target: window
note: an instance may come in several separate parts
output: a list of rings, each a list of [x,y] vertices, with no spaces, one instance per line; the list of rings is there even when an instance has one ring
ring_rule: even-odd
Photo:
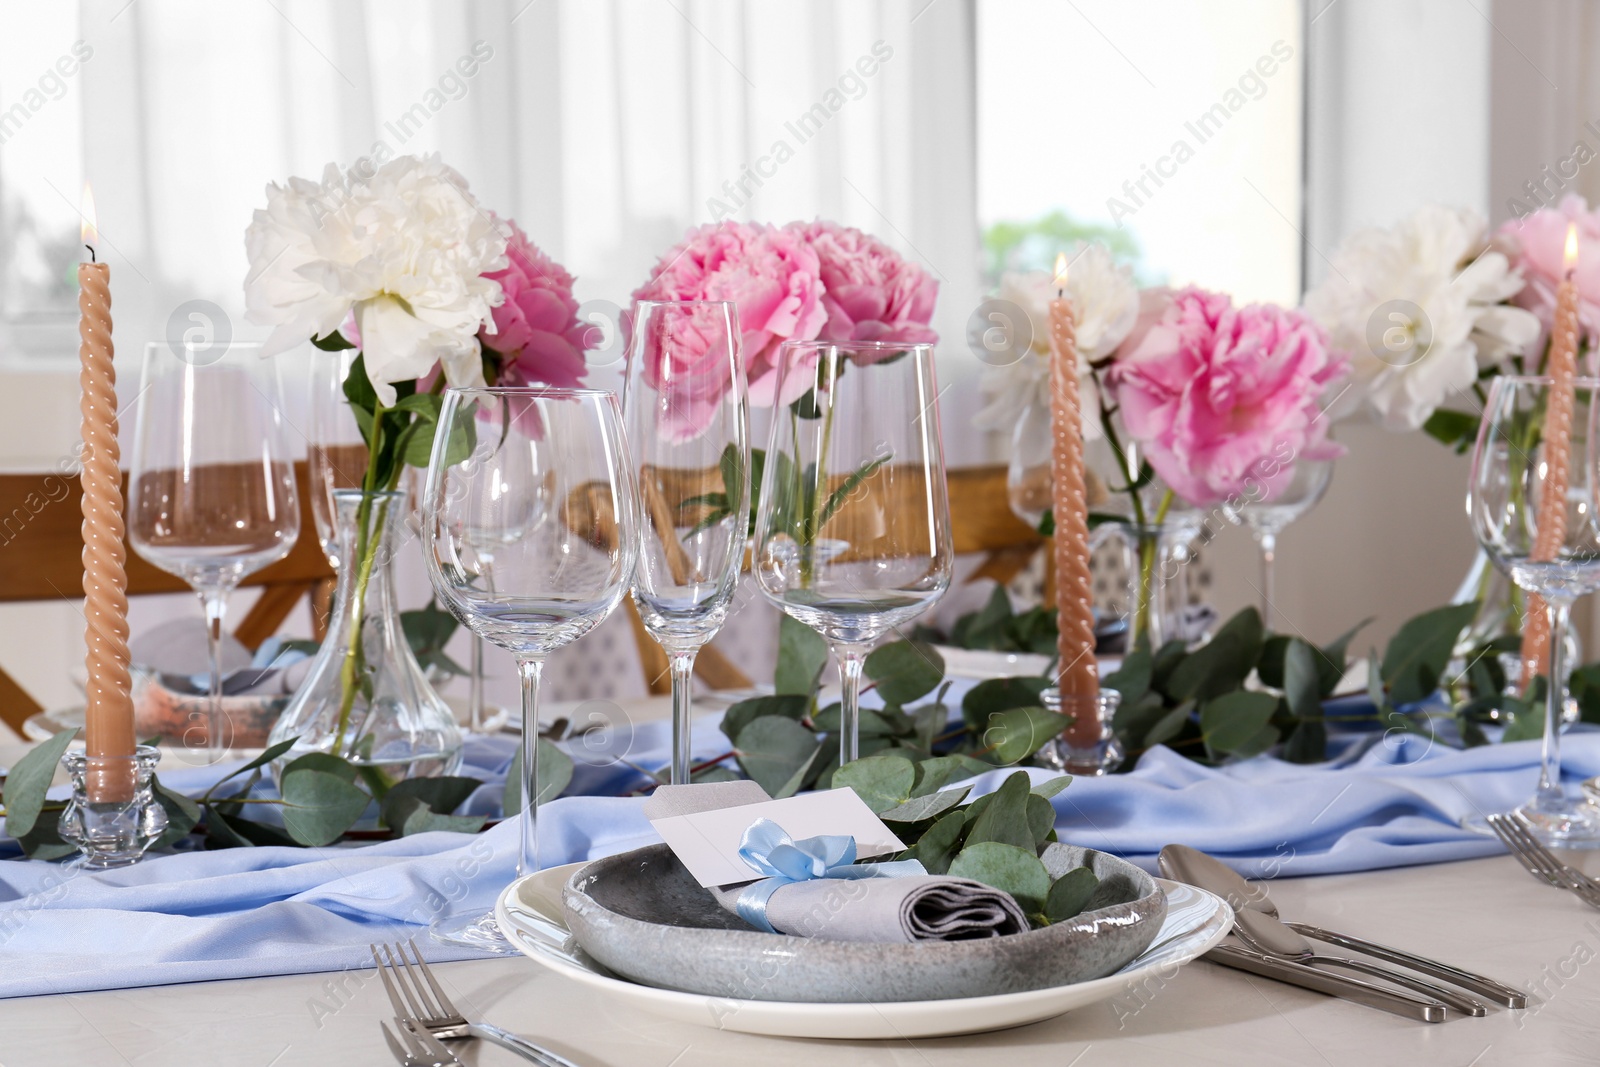
[[[1136,5],[1109,0],[979,0],[977,11],[978,207],[990,280],[1004,269],[1048,269],[1059,246],[1080,239],[1102,239],[1148,283],[1196,284],[1230,293],[1238,300],[1296,303],[1300,295],[1302,94],[1305,69],[1300,5],[1292,0],[1144,0]]]

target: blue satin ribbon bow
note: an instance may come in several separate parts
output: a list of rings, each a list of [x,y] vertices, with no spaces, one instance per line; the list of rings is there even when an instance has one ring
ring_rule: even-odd
[[[744,832],[739,851],[740,858],[757,873],[767,877],[744,888],[735,902],[736,914],[765,932],[777,933],[767,917],[767,905],[773,893],[784,885],[815,879],[859,879],[923,875],[928,872],[917,859],[856,865],[857,851],[856,841],[852,835],[823,835],[795,841],[776,822],[760,817]]]

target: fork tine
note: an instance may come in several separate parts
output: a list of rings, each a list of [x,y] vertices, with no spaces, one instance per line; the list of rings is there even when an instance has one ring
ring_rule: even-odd
[[[1573,881],[1568,870],[1527,827],[1517,816],[1503,817],[1503,823],[1511,834],[1521,842],[1524,850],[1534,858],[1553,881],[1571,888]]]
[[[433,1055],[447,1063],[459,1063],[458,1057],[437,1038],[424,1028],[420,1028],[413,1031],[413,1033],[429,1054]]]
[[[1496,834],[1529,872],[1553,885],[1562,886],[1561,881],[1545,859],[1529,846],[1515,821],[1499,814],[1488,816],[1487,821]]]
[[[377,945],[371,943],[370,947],[384,986],[398,1017],[402,1019],[410,1018],[411,1014],[402,1002],[390,977],[389,970],[379,955]]]
[[[409,1063],[412,1055],[403,1047],[390,1029],[387,1024],[380,1022],[380,1027],[393,1055],[402,1063]],[[399,1028],[404,1032],[404,1026]]]
[[[435,978],[429,966],[421,956],[413,939],[407,939],[421,973],[427,981],[441,1010],[441,1014],[454,1016],[459,1014],[451,1001],[446,995]]]
[[[405,974],[395,962],[393,952],[386,942],[382,947],[389,966],[393,973],[395,982],[408,1006],[408,1010],[403,1013],[408,1017],[421,1021],[432,1017],[425,1007],[419,1005],[413,995],[412,990]]]
[[[416,969],[406,955],[404,943],[396,942],[393,950],[398,957],[405,976],[404,980],[409,993],[414,993],[416,999],[421,1006],[423,1014],[419,1017],[435,1023],[443,1015],[432,1002],[427,990],[418,976]]]

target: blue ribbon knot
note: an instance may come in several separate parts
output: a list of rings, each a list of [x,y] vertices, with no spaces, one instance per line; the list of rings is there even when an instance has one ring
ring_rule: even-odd
[[[856,865],[857,845],[852,835],[822,835],[795,841],[776,822],[760,817],[744,832],[738,854],[745,863],[764,878],[745,887],[735,902],[736,913],[752,925],[769,933],[777,933],[767,917],[768,902],[775,891],[785,885],[816,879],[839,879],[846,880],[924,875],[928,872],[918,860],[905,860]]]

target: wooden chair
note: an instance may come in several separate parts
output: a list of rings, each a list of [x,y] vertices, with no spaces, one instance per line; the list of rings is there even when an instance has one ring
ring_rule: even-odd
[[[951,469],[947,474],[953,550],[959,555],[984,553],[985,559],[968,579],[989,578],[1005,583],[1026,567],[1044,539],[1010,510],[1005,465]],[[692,525],[706,512],[704,505],[684,503],[704,494],[722,490],[720,470],[657,472],[661,477],[644,479],[646,520],[666,527]],[[831,524],[858,532],[849,539],[864,552],[870,552],[871,531],[882,523],[881,509],[888,507],[907,515],[921,515],[921,481],[902,470],[894,472],[892,495],[870,484],[849,498]],[[671,692],[667,655],[647,632],[630,597],[627,605],[649,692],[655,694]],[[696,674],[715,688],[745,688],[751,680],[712,645],[707,645],[696,659]],[[587,494],[575,493],[568,506],[580,510],[600,505],[599,487]],[[890,472],[884,471],[872,477],[882,482]]]
[[[82,596],[81,486],[77,476],[54,473],[0,474],[0,602],[79,600]],[[263,587],[263,593],[234,630],[236,638],[252,650],[274,633],[303,596],[312,596],[314,621],[325,619],[334,576],[319,543],[310,509],[309,480],[304,462],[296,465],[303,527],[288,557],[246,578],[244,585]],[[145,562],[129,547],[127,551],[128,594],[139,595],[190,591],[186,582]],[[0,720],[20,735],[25,720],[43,707],[0,667]]]

